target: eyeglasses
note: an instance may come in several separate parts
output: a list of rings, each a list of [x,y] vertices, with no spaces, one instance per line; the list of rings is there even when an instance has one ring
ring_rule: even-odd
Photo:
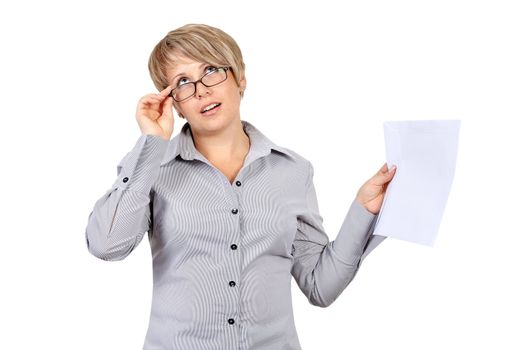
[[[190,82],[179,85],[171,91],[170,95],[176,102],[180,102],[185,100],[195,95],[196,90],[196,86],[199,81],[206,87],[211,87],[217,85],[221,83],[227,79],[227,72],[230,68],[229,66],[216,68],[211,66],[214,69],[204,75],[198,80],[194,82]]]

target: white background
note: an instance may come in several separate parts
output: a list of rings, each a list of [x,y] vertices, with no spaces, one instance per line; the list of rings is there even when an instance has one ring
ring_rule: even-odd
[[[521,1],[402,1],[320,2],[292,1],[228,2],[187,0],[166,2],[34,1],[3,2],[0,6],[0,56],[2,225],[0,310],[1,349],[141,349],[146,332],[150,309],[152,281],[150,248],[147,235],[127,260],[107,263],[88,254],[83,230],[95,202],[115,182],[117,162],[132,148],[140,134],[135,118],[136,101],[146,93],[157,92],[148,74],[147,61],[153,47],[169,31],[188,23],[204,23],[221,28],[235,38],[244,53],[248,85],[242,105],[242,118],[251,122],[276,143],[294,150],[313,162],[320,209],[328,236],[333,241],[358,188],[385,163],[383,120],[461,119],[461,126],[456,175],[434,248],[388,238],[366,259],[355,279],[328,309],[313,307],[292,280],[296,329],[304,350],[331,349],[526,349],[526,310],[525,203],[527,90],[527,9]],[[175,134],[184,122],[176,116]]]

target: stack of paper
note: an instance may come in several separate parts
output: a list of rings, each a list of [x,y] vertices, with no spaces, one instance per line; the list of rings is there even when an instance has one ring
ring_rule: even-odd
[[[458,140],[460,124],[460,120],[435,120],[431,121],[406,121],[384,122],[387,164],[389,169],[394,163],[397,167],[396,172],[387,189],[382,206],[378,215],[373,235],[395,238],[432,246],[435,240],[447,201],[450,189],[454,176],[457,156]],[[383,241],[379,236],[378,240]]]

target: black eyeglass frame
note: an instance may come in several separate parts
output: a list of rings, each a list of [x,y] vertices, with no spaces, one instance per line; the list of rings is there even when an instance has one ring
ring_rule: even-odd
[[[170,96],[177,102],[181,102],[189,99],[194,96],[197,90],[197,83],[200,82],[205,86],[208,87],[212,87],[218,85],[227,80],[228,76],[227,72],[232,69],[231,68],[230,66],[224,66],[222,67],[218,67],[217,66],[216,71],[209,72],[205,74],[198,80],[193,82],[189,82],[182,85],[179,86],[181,86],[189,84],[192,84],[194,88],[194,92],[192,94],[185,98],[181,100],[177,100],[175,97],[175,91],[178,87],[172,89],[169,95]],[[216,72],[221,69],[221,70],[224,70],[225,74],[225,79],[217,83],[212,85],[208,85],[203,82],[202,80],[207,76]]]

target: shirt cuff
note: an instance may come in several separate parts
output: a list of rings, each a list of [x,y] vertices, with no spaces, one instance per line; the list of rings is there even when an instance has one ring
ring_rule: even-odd
[[[127,189],[149,195],[150,190],[159,175],[160,165],[170,141],[159,136],[147,134],[142,134],[137,141],[134,147],[120,165],[123,169],[119,173],[120,186],[123,191]]]
[[[332,244],[335,254],[342,260],[352,265],[357,263],[360,259],[364,249],[370,236],[369,230],[377,215],[370,212],[361,204],[355,198],[350,207],[339,232]]]

